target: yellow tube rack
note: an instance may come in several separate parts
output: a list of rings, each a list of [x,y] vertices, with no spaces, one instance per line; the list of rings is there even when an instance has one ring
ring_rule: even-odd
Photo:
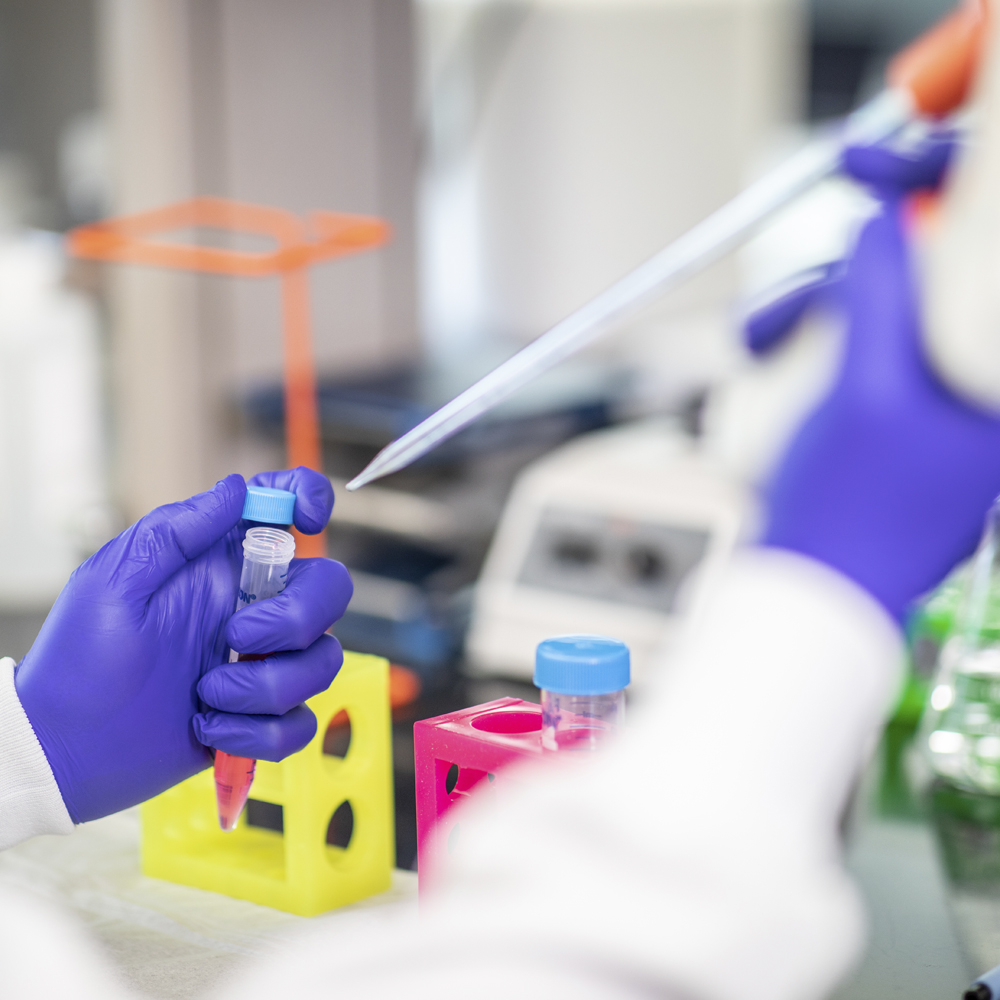
[[[317,734],[306,748],[280,763],[259,761],[249,806],[232,833],[223,833],[218,826],[212,768],[207,769],[142,805],[142,869],[145,875],[224,894],[304,916],[312,916],[389,889],[394,857],[394,816],[388,664],[383,658],[347,652],[342,669],[329,689],[307,702],[319,721]],[[331,724],[344,711],[350,722],[350,742],[343,757],[324,752],[324,739]],[[255,812],[265,825],[251,825]],[[343,735],[347,726],[330,729]]]

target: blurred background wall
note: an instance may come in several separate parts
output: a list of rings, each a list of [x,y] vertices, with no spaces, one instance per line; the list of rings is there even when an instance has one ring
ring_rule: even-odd
[[[391,221],[395,238],[386,250],[314,268],[311,277],[315,352],[320,372],[352,373],[396,363],[417,353],[413,206],[415,138],[412,114],[412,20],[409,6],[396,0],[293,0],[280,4],[258,0],[106,0],[99,6],[100,48],[115,212],[129,212],[201,194],[213,194],[305,212],[317,208],[379,215]],[[282,463],[281,454],[241,433],[235,402],[256,383],[280,378],[282,354],[278,282],[191,277],[114,267],[108,280],[117,390],[119,495],[129,518],[169,498],[189,493],[231,470],[247,472]]]

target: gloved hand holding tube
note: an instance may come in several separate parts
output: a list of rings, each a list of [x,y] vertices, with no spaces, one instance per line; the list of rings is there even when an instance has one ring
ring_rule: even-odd
[[[75,571],[15,674],[15,688],[75,823],[94,819],[145,800],[213,764],[210,747],[253,758],[280,760],[305,746],[316,732],[316,720],[303,701],[328,687],[343,662],[339,642],[324,632],[343,614],[353,589],[345,567],[326,558],[293,561],[283,594],[233,614],[243,556],[241,543],[247,526],[241,519],[247,489],[241,477],[232,474],[206,493],[158,508],[114,539]],[[325,529],[334,500],[328,479],[310,470],[302,468],[253,477],[251,483],[295,492],[295,527],[311,535]],[[263,660],[225,664],[227,646],[241,653],[272,653]]]

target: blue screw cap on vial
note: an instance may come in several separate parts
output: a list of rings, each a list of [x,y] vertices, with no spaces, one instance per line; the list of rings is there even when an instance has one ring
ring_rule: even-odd
[[[577,695],[602,695],[622,690],[630,684],[630,657],[628,647],[621,641],[597,635],[580,634],[554,637],[541,642],[537,648],[533,682],[538,688],[560,694]]]
[[[266,524],[289,525],[293,523],[296,494],[290,491],[260,486],[248,486],[242,515],[243,519]]]

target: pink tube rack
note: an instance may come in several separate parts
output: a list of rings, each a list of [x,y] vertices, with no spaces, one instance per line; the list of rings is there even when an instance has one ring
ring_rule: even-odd
[[[539,705],[509,697],[415,723],[414,730],[419,886],[421,893],[425,892],[432,877],[435,851],[452,850],[459,832],[457,822],[448,829],[446,817],[451,808],[468,797],[477,786],[487,781],[491,792],[496,774],[510,763],[541,757],[541,738],[542,718]]]

